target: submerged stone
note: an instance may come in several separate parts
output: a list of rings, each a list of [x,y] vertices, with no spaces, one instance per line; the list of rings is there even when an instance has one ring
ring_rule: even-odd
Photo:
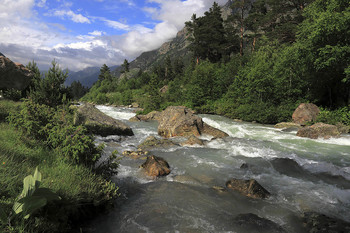
[[[283,228],[274,222],[268,219],[262,218],[256,215],[251,213],[246,213],[248,214],[240,214],[235,217],[233,221],[237,228],[241,228],[236,230],[244,230],[244,232],[257,233],[265,232],[268,233],[281,233],[286,232]]]
[[[346,222],[342,220],[338,219],[332,218],[323,214],[312,212],[307,212],[302,215],[303,224],[305,228],[306,228],[308,232],[316,233],[346,233],[350,232],[350,222]]]
[[[226,182],[226,187],[239,192],[243,195],[253,198],[259,199],[268,198],[271,194],[256,181],[257,180],[252,179],[248,180],[242,180],[233,178]]]
[[[177,144],[172,141],[168,139],[157,139],[157,138],[153,136],[149,136],[139,145],[138,146],[139,149],[144,150],[150,150],[158,148],[163,148],[161,149],[169,148],[174,146],[178,146],[178,144]]]

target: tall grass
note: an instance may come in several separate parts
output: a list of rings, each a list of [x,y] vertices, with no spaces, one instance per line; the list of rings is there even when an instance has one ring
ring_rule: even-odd
[[[12,219],[11,224],[0,223],[0,232],[69,232],[73,231],[73,226],[90,212],[96,210],[95,206],[106,207],[117,195],[117,187],[112,183],[95,174],[87,167],[80,165],[73,165],[62,159],[62,157],[57,155],[55,151],[47,149],[43,144],[26,136],[21,131],[16,129],[5,122],[0,122],[0,208],[9,214],[16,198],[21,192],[23,185],[23,179],[28,175],[33,173],[37,166],[42,174],[42,187],[49,188],[63,198],[58,202],[49,204],[41,210],[37,212],[27,220],[18,217]],[[7,101],[0,100],[0,111],[4,116],[9,111],[16,111],[18,104]]]

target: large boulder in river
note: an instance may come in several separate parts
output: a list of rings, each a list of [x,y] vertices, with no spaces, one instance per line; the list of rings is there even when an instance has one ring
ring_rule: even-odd
[[[0,89],[4,90],[11,89],[23,90],[27,88],[29,85],[34,75],[34,73],[30,70],[26,68],[21,64],[12,62],[9,58],[6,57],[1,54],[0,57]]]
[[[163,158],[152,155],[153,156],[148,156],[146,162],[141,165],[142,168],[144,168],[145,172],[148,176],[154,177],[165,176],[169,174],[170,172],[170,167],[166,160],[163,159]]]
[[[159,118],[158,133],[160,135],[167,138],[177,136],[181,136],[188,137],[193,135],[195,136],[199,136],[203,134],[207,134],[217,138],[227,137],[228,135],[224,132],[210,126],[203,122],[202,118],[194,114],[194,111],[190,109],[183,106],[169,106],[162,112]]]
[[[265,188],[263,188],[255,179],[245,180],[233,178],[226,182],[226,187],[239,192],[244,195],[253,198],[260,199],[267,198],[271,195],[270,194]]]
[[[177,144],[172,141],[168,139],[159,139],[153,136],[148,136],[139,146],[138,144],[138,149],[143,150],[150,150],[158,148],[163,149],[164,149],[171,147],[179,145]]]
[[[294,123],[298,123],[299,124],[304,125],[308,122],[313,121],[315,121],[317,117],[320,112],[320,110],[315,104],[309,103],[301,103],[294,112],[292,116]]]
[[[338,137],[341,133],[336,126],[322,123],[316,123],[316,124],[299,129],[297,133],[297,136],[303,137],[307,137],[312,139],[316,139],[320,137],[327,139],[331,137]]]
[[[94,134],[100,135],[104,137],[110,135],[121,135],[130,136],[134,135],[132,129],[127,125],[122,122],[111,117],[103,113],[97,109],[93,104],[86,103],[78,107],[75,113],[74,119],[74,123],[77,125],[81,124],[85,126],[88,130]]]

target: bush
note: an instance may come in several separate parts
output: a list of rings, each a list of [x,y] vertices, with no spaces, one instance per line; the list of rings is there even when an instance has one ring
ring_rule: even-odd
[[[101,156],[102,150],[104,148],[96,148],[94,144],[94,140],[92,135],[87,135],[87,130],[82,126],[73,126],[72,114],[64,107],[57,110],[46,105],[37,104],[30,100],[24,102],[21,111],[16,114],[10,114],[9,119],[11,124],[18,128],[24,130],[25,134],[37,140],[41,141],[50,148],[55,150],[64,158],[75,164],[83,164],[89,167],[93,167]]]
[[[344,108],[339,108],[335,110],[332,111],[327,109],[321,109],[321,110],[316,120],[318,122],[322,122],[324,123],[336,125],[338,123],[344,124],[345,125],[350,126],[350,107],[342,107]]]

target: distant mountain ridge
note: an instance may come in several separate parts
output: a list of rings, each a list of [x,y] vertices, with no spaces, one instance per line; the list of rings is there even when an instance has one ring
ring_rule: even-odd
[[[98,77],[100,73],[100,67],[88,67],[84,69],[76,72],[68,70],[68,77],[65,83],[66,86],[68,86],[75,81],[80,81],[81,84],[86,87],[90,88],[98,79]],[[120,66],[114,66],[110,67],[110,69],[111,71],[116,69]]]
[[[130,62],[130,69],[147,71],[151,70],[154,66],[158,64],[162,64],[167,56],[172,60],[179,57],[186,62],[191,59],[191,52],[189,49],[190,42],[186,39],[189,37],[186,27],[177,33],[175,38],[161,45],[161,47],[157,49],[152,51],[144,52],[138,57],[134,60]],[[113,74],[118,77],[122,76],[121,75],[122,67],[118,67],[115,71],[111,69]]]

